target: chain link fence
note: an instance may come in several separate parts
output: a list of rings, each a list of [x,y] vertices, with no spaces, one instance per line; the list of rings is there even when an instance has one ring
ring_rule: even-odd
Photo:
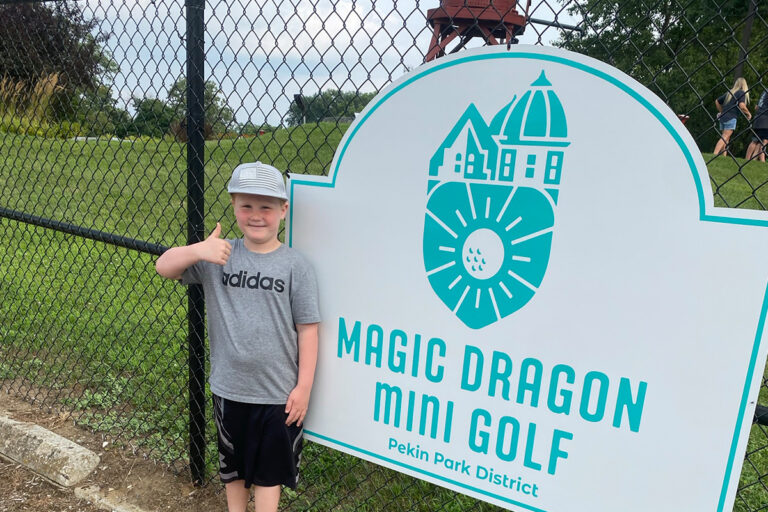
[[[720,137],[714,102],[742,76],[748,82],[751,113],[768,84],[768,11],[758,0],[550,0],[516,4],[513,0],[415,0],[275,0],[260,2],[173,0],[30,2],[0,0],[0,228],[4,234],[0,252],[0,388],[42,405],[69,409],[78,424],[103,433],[116,442],[207,483],[216,470],[213,420],[202,415],[206,398],[201,296],[155,275],[154,260],[165,248],[200,239],[220,220],[226,234],[237,237],[225,185],[234,165],[258,159],[295,173],[326,174],[339,141],[356,114],[382,87],[428,58],[487,43],[552,45],[578,51],[617,66],[654,91],[683,119],[707,160],[717,205],[765,210],[768,165],[760,161],[765,149],[745,116],[740,117],[723,155],[712,154]],[[491,506],[311,443],[305,448],[300,489],[285,496],[286,510],[496,510]],[[753,427],[735,510],[768,510],[768,429],[757,422]],[[768,384],[765,380],[759,403],[768,404]],[[651,150],[638,141],[637,153]]]

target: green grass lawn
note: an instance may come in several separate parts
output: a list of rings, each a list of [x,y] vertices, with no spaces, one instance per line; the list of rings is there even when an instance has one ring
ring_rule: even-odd
[[[156,276],[152,256],[0,218],[4,238],[0,255],[0,337],[4,354],[0,362],[0,383],[33,383],[29,398],[61,404],[75,411],[77,422],[104,433],[112,440],[182,469],[186,461],[187,402],[186,299],[184,287]],[[186,238],[185,158],[182,145],[167,141],[109,141],[77,142],[0,133],[0,206],[167,246],[182,244]],[[492,507],[312,443],[306,450],[300,494],[286,493],[289,510],[496,510]],[[233,166],[244,161],[262,160],[293,172],[319,174],[326,173],[346,126],[319,124],[278,131],[258,138],[206,142],[205,216],[208,231],[221,219],[226,235],[237,237],[225,187]],[[709,166],[717,205],[759,209],[767,200],[768,164],[703,155]],[[759,427],[753,427],[749,460],[742,475],[743,489],[735,510],[746,511],[768,505],[768,494],[758,480],[768,470],[768,438]],[[212,475],[216,462],[213,442],[207,446]],[[768,404],[768,390],[762,389],[761,403]],[[209,440],[214,440],[213,427],[209,424]]]
[[[768,163],[755,161],[746,161],[742,159],[723,155],[716,157],[712,154],[704,153],[703,157],[708,167],[716,206],[760,210],[768,209]]]

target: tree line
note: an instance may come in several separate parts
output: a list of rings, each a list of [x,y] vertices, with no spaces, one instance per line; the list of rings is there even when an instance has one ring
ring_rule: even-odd
[[[57,2],[53,4],[32,3],[0,6],[0,113],[29,118],[28,122],[76,125],[80,135],[95,136],[108,134],[123,137],[134,135],[161,137],[173,131],[178,135],[185,130],[187,79],[181,77],[168,88],[166,99],[132,96],[130,102],[133,112],[120,106],[110,85],[118,67],[105,47],[110,35],[101,31],[97,19],[88,19],[77,5]],[[213,80],[207,80],[204,94],[206,133],[219,134],[235,132],[239,134],[257,134],[275,129],[266,123],[247,122],[240,124],[221,89]],[[338,96],[342,101],[330,105],[327,100],[332,91],[314,95],[322,98],[316,102],[313,96],[307,96],[307,103],[313,107],[305,117],[308,122],[317,122],[328,116],[346,115],[346,108],[358,108],[361,102],[349,101],[347,92]],[[293,123],[297,118],[289,114],[288,122]]]
[[[757,11],[757,0],[700,0],[647,2],[643,0],[581,0],[578,5],[567,8],[571,14],[581,19],[587,33],[565,32],[554,45],[590,56],[617,67],[658,95],[675,113],[689,116],[686,126],[703,152],[712,152],[720,133],[716,126],[715,100],[732,87],[736,78],[741,75],[748,81],[753,99],[748,107],[753,111],[761,92],[768,87],[768,29],[764,9]],[[747,136],[734,141],[736,155],[743,156],[744,147],[751,137]],[[739,130],[746,128],[748,124],[743,117],[739,122]],[[642,142],[638,140],[638,150],[642,151]]]
[[[185,129],[187,79],[182,77],[175,81],[167,91],[167,98],[132,96],[130,102],[133,112],[121,107],[110,85],[118,66],[104,46],[111,34],[101,32],[97,18],[87,19],[77,4],[58,3],[52,4],[32,3],[0,6],[0,113],[29,118],[28,123],[39,122],[77,126],[77,134],[89,136],[105,135],[161,137],[169,133],[182,136]],[[294,125],[301,121],[318,122],[329,117],[338,118],[349,116],[363,108],[373,94],[363,95],[331,90],[304,97],[309,110],[297,115],[295,102],[287,116],[287,124]],[[217,83],[209,79],[205,84],[204,95],[206,134],[257,134],[275,129],[267,123],[237,122],[233,110]]]
[[[169,88],[166,99],[133,96],[130,101],[134,111],[133,115],[119,105],[109,84],[119,68],[103,45],[111,35],[100,31],[98,20],[86,18],[77,4],[58,2],[54,4],[35,3],[0,6],[0,78],[4,84],[0,92],[0,106],[7,113],[10,109],[15,116],[26,116],[38,121],[76,125],[81,135],[99,135],[110,134],[118,136],[141,135],[160,137],[168,133],[174,123],[178,123],[185,117],[186,105],[185,94],[186,80],[182,77]],[[206,119],[215,133],[223,133],[235,126],[233,110],[228,106],[216,83],[209,81],[205,84]],[[46,89],[39,84],[51,84]]]
[[[762,12],[750,11],[753,0],[693,0],[683,3],[669,1],[649,3],[642,0],[583,0],[567,9],[588,29],[584,34],[563,31],[555,45],[597,58],[626,72],[661,97],[676,113],[690,116],[687,126],[703,151],[711,151],[718,134],[714,121],[714,100],[729,88],[741,68],[756,98],[762,90],[762,78],[768,70],[768,53],[765,49],[768,29]],[[169,87],[166,100],[149,97],[131,97],[132,113],[119,106],[110,85],[118,67],[105,47],[110,35],[101,31],[97,20],[87,18],[76,4],[57,2],[53,4],[34,3],[0,6],[0,112],[15,101],[22,106],[15,111],[35,112],[19,98],[35,96],[17,94],[19,87],[31,90],[52,76],[58,77],[44,112],[54,122],[76,123],[86,135],[165,135],[185,117],[186,79],[180,78]],[[305,96],[296,95],[284,119],[289,126],[326,120],[347,121],[366,106],[375,94],[330,89]],[[263,123],[237,123],[228,99],[214,81],[206,81],[205,86],[206,122],[211,133],[257,133],[273,128]],[[745,41],[746,59],[740,53],[750,12],[755,23],[749,23],[751,40]]]

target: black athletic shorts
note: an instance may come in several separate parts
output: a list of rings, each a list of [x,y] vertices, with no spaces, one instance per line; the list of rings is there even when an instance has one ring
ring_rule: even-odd
[[[285,405],[250,404],[232,401],[213,394],[214,415],[218,434],[218,443],[220,474],[221,482],[227,483],[237,480],[244,480],[245,487],[252,485],[269,487],[282,484],[295,490],[298,480],[298,468],[301,456],[303,428],[293,424],[289,426],[284,423],[288,416],[285,412]]]
[[[768,140],[768,129],[766,129],[756,128],[755,130],[754,128],[755,136],[754,138],[753,136],[753,141],[760,142],[763,140]]]

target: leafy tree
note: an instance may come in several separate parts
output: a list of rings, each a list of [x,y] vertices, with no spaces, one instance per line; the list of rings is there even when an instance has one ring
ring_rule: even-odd
[[[98,30],[98,20],[86,19],[79,7],[74,3],[57,2],[53,4],[28,3],[0,6],[0,76],[16,83],[22,83],[31,90],[39,80],[56,75],[61,88],[56,109],[58,115],[71,114],[71,101],[79,90],[96,90],[106,74],[115,70],[115,64],[101,46],[109,37]]]
[[[111,88],[102,85],[92,90],[86,90],[73,99],[72,105],[75,112],[75,118],[87,136],[95,136],[107,134],[112,134],[122,138],[131,131],[132,120],[130,114],[125,110],[117,107],[116,101],[112,96]]]
[[[377,93],[365,93],[342,91],[335,89],[331,89],[302,98],[302,106],[296,101],[291,103],[286,122],[293,127],[304,122],[313,123],[325,120],[336,120],[353,117],[355,113],[360,112]]]
[[[687,125],[702,151],[711,152],[719,135],[715,120],[715,99],[733,85],[744,23],[749,11],[749,0],[706,0],[646,2],[642,0],[583,0],[568,10],[571,14],[584,20],[583,25],[587,30],[585,35],[563,32],[557,46],[588,55],[621,69],[660,96],[676,113],[690,115]],[[744,77],[758,96],[761,74],[768,70],[768,52],[764,50],[768,29],[763,18],[755,16],[748,53],[748,62],[744,69]],[[736,143],[735,151],[739,155],[746,140]],[[746,121],[741,119],[740,128],[746,127]],[[768,86],[768,75],[761,79]]]
[[[215,133],[225,133],[234,127],[234,113],[232,109],[228,104],[219,87],[215,82],[209,80],[205,82],[204,98],[205,112],[205,120],[206,124],[210,125]],[[181,78],[175,82],[169,91],[168,96],[168,105],[174,113],[174,120],[179,121],[186,117],[186,96],[187,82],[186,78]]]
[[[136,111],[130,132],[130,134],[145,135],[153,137],[161,137],[168,133],[171,124],[175,118],[175,114],[174,110],[161,100],[153,98],[133,98],[133,104]]]

